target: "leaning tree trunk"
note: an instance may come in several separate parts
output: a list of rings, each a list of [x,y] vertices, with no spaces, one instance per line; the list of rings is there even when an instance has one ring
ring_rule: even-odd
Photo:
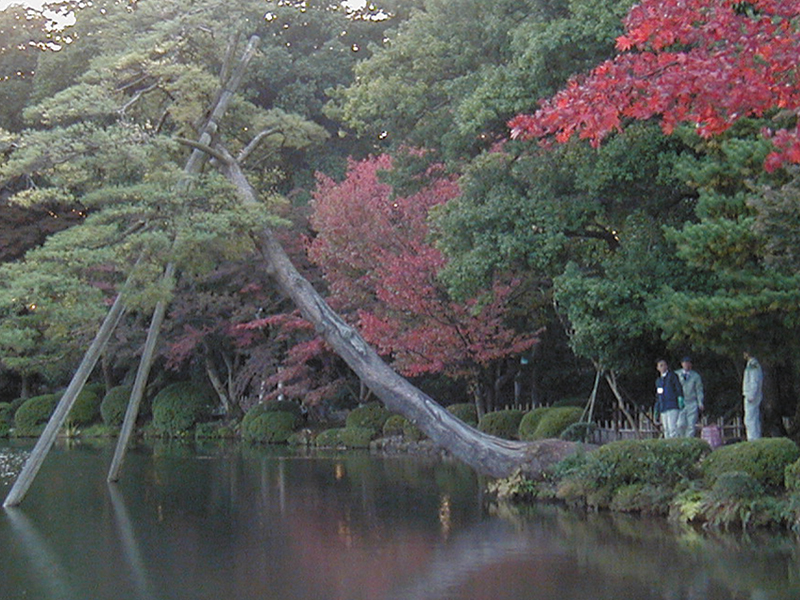
[[[528,443],[506,440],[485,434],[465,424],[394,371],[362,337],[359,333],[332,310],[316,290],[296,269],[278,241],[273,229],[266,227],[255,238],[256,245],[266,260],[272,275],[284,293],[291,297],[305,319],[312,323],[317,331],[335,351],[390,410],[402,414],[418,427],[437,445],[483,474],[496,477],[508,476],[519,468],[530,474],[539,474],[548,466],[574,450],[573,444],[556,440]],[[257,196],[237,162],[224,147],[217,145],[211,151],[228,179],[236,186],[244,205],[258,206]]]

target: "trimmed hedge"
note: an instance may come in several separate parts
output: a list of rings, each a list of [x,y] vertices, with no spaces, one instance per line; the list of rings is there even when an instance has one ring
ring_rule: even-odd
[[[14,406],[10,403],[4,402],[0,404],[0,427],[12,425],[11,424],[14,418]]]
[[[152,410],[154,427],[159,432],[170,436],[184,434],[193,428],[195,424],[209,418],[215,401],[215,394],[210,388],[202,387],[191,382],[180,382],[167,386],[154,397]]]
[[[243,419],[242,430],[243,438],[248,441],[264,443],[285,443],[301,422],[300,418],[291,412],[266,410],[248,420],[246,424]]]
[[[341,437],[341,433],[345,428],[332,428],[323,431],[318,434],[314,440],[315,445],[319,447],[338,447],[342,444]]]
[[[800,448],[791,440],[787,438],[763,438],[721,447],[712,452],[702,463],[702,470],[708,484],[712,487],[722,474],[735,471],[747,473],[763,486],[776,488],[784,486],[786,468],[800,458]]]
[[[365,448],[369,447],[370,443],[375,436],[375,430],[368,427],[347,426],[339,431],[339,439],[342,444],[349,448]]]
[[[379,402],[372,402],[362,406],[358,407],[354,409],[347,415],[345,423],[346,427],[367,428],[373,430],[373,432],[381,432],[385,423],[392,413]]]
[[[103,421],[107,426],[118,427],[122,425],[132,391],[132,386],[118,386],[113,388],[106,394],[101,403],[100,408],[100,412]]]
[[[67,417],[66,422],[75,425],[88,425],[100,420],[100,409],[102,398],[97,395],[94,391],[85,387],[78,395]]]
[[[421,430],[407,419],[401,415],[392,415],[384,424],[382,432],[384,436],[401,436],[408,441],[420,441],[425,437]]]
[[[786,466],[785,471],[784,482],[785,488],[791,492],[796,492],[800,491],[800,458],[798,460]]]
[[[518,432],[521,421],[525,413],[521,410],[515,409],[506,409],[485,414],[480,420],[478,424],[478,429],[485,433],[506,439],[518,439]]]
[[[52,414],[58,402],[59,398],[58,394],[45,394],[27,399],[17,410],[14,416],[15,425],[17,429],[25,432],[33,430],[39,425],[47,422]]]
[[[470,403],[456,403],[446,407],[446,410],[468,425],[475,427],[478,425],[478,419],[477,410],[474,404]]]
[[[533,441],[535,432],[543,416],[551,410],[551,407],[537,407],[526,413],[521,420],[518,429],[518,436],[521,441]]]
[[[537,440],[559,438],[566,429],[580,420],[584,409],[576,407],[554,407],[543,414],[533,434],[532,440]]]

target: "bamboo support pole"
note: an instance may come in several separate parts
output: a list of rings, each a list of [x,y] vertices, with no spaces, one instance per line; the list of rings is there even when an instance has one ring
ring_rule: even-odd
[[[143,351],[120,433],[107,478],[108,482],[115,482],[119,480],[120,473],[125,454],[130,440],[132,436],[152,364],[159,335],[166,311],[166,301],[162,300],[157,303],[152,317]],[[169,263],[165,269],[164,278],[166,282],[170,282],[175,274],[175,263]]]
[[[100,357],[114,330],[125,312],[124,289],[118,295],[106,316],[92,343],[55,410],[4,502],[3,507],[13,507],[21,503],[53,444],[77,397]]]
[[[228,75],[233,54],[238,36],[229,45],[220,77],[221,86],[207,120],[196,143],[189,145],[201,147],[194,148],[184,168],[184,178],[178,183],[178,192],[186,192],[192,185],[191,177],[200,173],[205,162],[208,158],[208,153],[199,149],[211,143],[218,129],[218,123],[224,115],[242,80],[247,67],[255,52],[260,39],[257,35],[251,37],[241,59],[232,73]],[[166,301],[159,301],[154,309],[145,344],[113,459],[107,477],[107,482],[118,482],[126,451],[133,432],[152,363],[160,331],[166,312]],[[169,263],[165,270],[164,278],[169,283],[174,276],[176,267],[174,263]]]

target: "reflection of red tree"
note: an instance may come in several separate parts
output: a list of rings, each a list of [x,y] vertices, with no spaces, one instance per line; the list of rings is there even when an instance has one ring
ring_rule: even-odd
[[[598,143],[607,135],[623,126],[626,119],[660,118],[665,132],[669,134],[680,121],[695,124],[700,135],[707,137],[723,132],[739,119],[751,116],[761,117],[770,111],[785,111],[774,133],[770,132],[776,148],[766,161],[766,169],[773,169],[785,162],[800,163],[800,126],[795,122],[800,108],[800,72],[797,59],[800,54],[800,3],[795,0],[646,0],[634,6],[626,20],[626,33],[617,40],[619,55],[595,68],[590,75],[573,79],[564,90],[545,102],[535,114],[517,116],[509,123],[513,137],[539,137],[553,135],[560,141],[567,141],[574,133]]]

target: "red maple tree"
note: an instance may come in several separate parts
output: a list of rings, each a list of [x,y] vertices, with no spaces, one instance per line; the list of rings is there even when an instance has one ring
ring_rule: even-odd
[[[533,334],[516,332],[505,324],[509,305],[516,286],[515,281],[497,282],[482,298],[461,302],[452,300],[436,277],[446,258],[429,241],[428,214],[431,209],[455,197],[460,192],[456,180],[445,175],[437,165],[426,174],[427,184],[415,193],[405,196],[394,195],[392,187],[380,180],[379,172],[391,169],[391,157],[384,155],[349,164],[347,178],[342,183],[319,175],[311,222],[318,235],[309,244],[309,257],[322,267],[331,290],[333,303],[353,315],[364,337],[384,354],[392,356],[395,366],[404,374],[444,373],[457,377],[469,377],[478,368],[499,359],[524,352],[537,341]]]
[[[590,74],[573,78],[564,90],[544,102],[533,115],[518,115],[509,122],[512,137],[529,139],[553,136],[562,143],[576,134],[598,145],[606,135],[623,127],[625,119],[660,118],[663,130],[669,134],[679,122],[694,123],[700,136],[708,137],[721,133],[741,118],[774,115],[786,125],[763,132],[772,139],[775,149],[767,158],[765,168],[772,171],[787,162],[800,163],[800,130],[797,125],[800,105],[800,1],[791,0],[644,0],[632,9],[627,17],[625,34],[617,39],[618,55],[595,68]]]

